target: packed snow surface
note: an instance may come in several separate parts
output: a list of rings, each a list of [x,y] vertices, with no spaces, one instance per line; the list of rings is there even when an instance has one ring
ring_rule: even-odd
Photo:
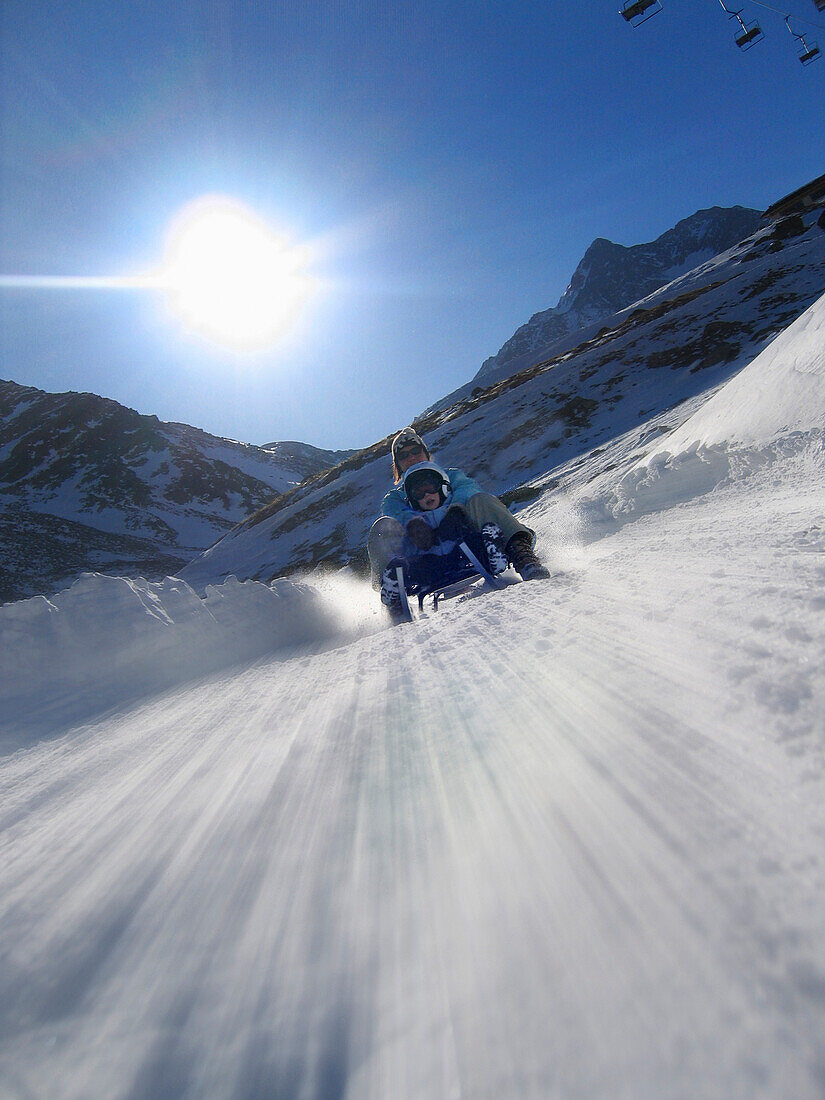
[[[825,308],[820,302],[777,342],[772,370],[758,359],[668,437],[634,441],[646,454],[621,472],[609,450],[521,514],[536,530],[554,579],[451,602],[408,625],[386,628],[367,585],[344,576],[300,585],[227,582],[200,600],[181,582],[153,585],[86,577],[61,597],[0,608],[1,639],[22,645],[13,672],[4,665],[0,810],[0,1093],[14,1097],[565,1098],[822,1098],[825,1084],[825,462],[819,385]],[[704,448],[716,463],[691,461]]]
[[[48,732],[56,711],[84,717],[99,712],[105,704],[141,697],[213,670],[309,642],[320,644],[330,636],[340,641],[340,622],[330,605],[321,600],[314,588],[279,580],[269,586],[230,578],[224,585],[209,588],[202,600],[182,581],[172,577],[160,582],[85,574],[68,589],[49,599],[37,597],[0,608],[0,701],[5,711],[24,715],[26,722]],[[0,729],[0,751],[14,745]],[[42,717],[42,699],[54,699],[54,706]]]

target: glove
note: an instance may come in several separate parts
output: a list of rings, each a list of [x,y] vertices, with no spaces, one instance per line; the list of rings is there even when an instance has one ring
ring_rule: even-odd
[[[432,547],[435,540],[434,531],[425,520],[418,518],[413,518],[406,524],[406,532],[411,542],[415,545],[417,549],[424,551],[428,550]]]
[[[446,540],[456,540],[464,536],[471,525],[464,509],[459,505],[452,505],[447,511],[437,530],[440,538]]]

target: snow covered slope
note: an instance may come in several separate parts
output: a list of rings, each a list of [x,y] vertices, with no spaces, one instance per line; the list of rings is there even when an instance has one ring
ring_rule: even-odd
[[[38,678],[34,695],[2,676],[0,803],[0,1095],[12,1097],[89,1098],[426,1098],[821,1100],[825,1086],[825,463],[822,392],[825,300],[820,300],[766,351],[708,399],[663,414],[558,467],[525,511],[557,571],[555,578],[458,602],[409,625],[384,629],[367,584],[334,576],[312,593],[278,581],[269,654],[227,628],[197,642],[198,602],[183,585],[114,588],[92,577],[52,612],[36,601],[16,679]],[[242,623],[253,606],[252,633],[263,638],[267,585],[231,583],[209,592],[207,609],[220,597],[225,624]],[[113,649],[131,657],[137,623],[144,695],[106,664],[99,693],[94,668]],[[159,679],[155,648],[167,628],[198,659]],[[678,460],[702,450],[734,456],[709,479],[683,476]],[[43,674],[41,657],[59,663],[87,639],[69,680]],[[0,609],[4,655],[27,604]],[[319,617],[290,645],[303,599]],[[646,478],[658,478],[656,509],[645,506]]]
[[[51,591],[88,568],[156,577],[171,573],[252,512],[309,476],[342,460],[348,453],[323,451],[298,443],[274,443],[262,448],[212,436],[185,424],[164,423],[96,395],[75,393],[51,394],[8,381],[0,381],[0,601]]]
[[[701,401],[743,367],[825,290],[825,235],[815,211],[777,226],[768,225],[748,240],[694,269],[595,330],[579,334],[578,345],[423,417],[416,425],[442,464],[462,468],[493,492],[512,492],[512,499],[523,499],[570,462],[650,423],[690,413],[692,401]],[[388,438],[290,493],[254,515],[181,571],[181,576],[199,591],[229,575],[263,580],[325,561],[339,564],[357,556],[390,482]]]
[[[611,471],[605,509],[613,518],[633,516],[673,504],[678,497],[692,497],[735,476],[744,477],[747,473],[799,453],[812,455],[825,445],[825,297],[820,299],[751,363],[642,458],[638,459],[621,478]]]
[[[202,600],[184,582],[171,578],[158,582],[86,573],[68,588],[49,599],[39,596],[0,608],[0,701],[5,712],[35,716],[44,697],[61,699],[61,714],[77,720],[104,709],[107,702],[158,694],[163,688],[285,648],[292,649],[306,641],[317,645],[329,638],[341,641],[340,619],[312,588],[283,581],[269,585],[231,580],[218,588],[210,587]],[[14,746],[0,735],[0,752]]]
[[[763,352],[668,439],[668,446],[677,450],[688,443],[707,447],[721,445],[738,449],[748,447],[765,448],[782,439],[821,436],[825,430],[825,299],[820,299]]]

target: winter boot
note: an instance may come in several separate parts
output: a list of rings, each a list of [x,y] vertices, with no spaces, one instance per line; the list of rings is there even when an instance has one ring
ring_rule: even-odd
[[[502,530],[496,523],[487,523],[480,529],[486,556],[490,571],[493,575],[497,575],[505,571],[509,565],[506,553]]]
[[[394,622],[404,619],[404,611],[401,599],[400,587],[396,571],[398,566],[403,566],[403,562],[399,559],[394,559],[386,567],[381,578],[381,601],[385,606]]]
[[[537,579],[546,579],[550,578],[550,573],[533,551],[531,535],[523,532],[518,532],[510,538],[506,548],[506,552],[515,569],[525,581]]]

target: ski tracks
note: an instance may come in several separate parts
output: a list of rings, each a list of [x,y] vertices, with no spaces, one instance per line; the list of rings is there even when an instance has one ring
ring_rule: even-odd
[[[701,594],[702,557],[686,553],[677,570],[662,568],[663,520],[649,516],[611,545],[579,556],[579,572],[553,582],[513,586],[330,651],[268,662],[176,692],[6,759],[1,804],[5,834],[0,917],[0,1065],[20,1096],[435,1097],[819,1098],[825,1086],[821,1041],[825,1019],[821,774],[757,725],[759,694],[729,697],[741,598],[764,590],[777,562],[769,555],[727,554],[728,567],[741,581],[740,603],[724,606],[715,587]],[[710,539],[687,509],[680,536]],[[796,624],[812,640],[816,628],[807,618]]]

